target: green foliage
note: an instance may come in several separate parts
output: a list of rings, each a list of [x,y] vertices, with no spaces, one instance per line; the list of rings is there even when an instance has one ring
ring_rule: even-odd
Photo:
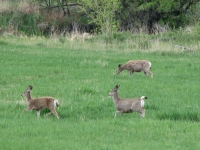
[[[95,23],[101,26],[101,30],[104,34],[105,31],[105,33],[117,30],[118,26],[117,27],[117,23],[114,17],[115,17],[115,10],[116,12],[119,8],[119,4],[121,4],[116,0],[103,0],[99,1],[95,0],[91,1],[85,0],[83,2],[85,7],[86,7],[85,11],[92,20],[90,21]]]
[[[167,13],[174,10],[175,9],[177,9],[181,6],[178,4],[179,3],[173,0],[172,0],[165,1],[167,0],[161,0],[159,1],[157,0],[157,3],[159,3],[158,8],[155,8],[160,12],[166,12]]]
[[[10,13],[5,13],[2,15],[0,15],[0,27],[4,27],[9,26],[9,22],[11,17],[12,19],[12,14]]]
[[[110,44],[112,37],[111,38],[113,31],[117,31],[118,27],[118,22],[115,18],[115,12],[120,9],[120,4],[118,0],[92,0],[94,1],[89,0],[85,0],[83,1],[85,9],[86,10],[84,10],[91,19],[90,23],[94,23],[101,28],[101,32],[106,35],[107,39],[105,40]]]
[[[80,1],[62,0],[24,0],[14,1],[11,0],[7,1],[2,1],[0,20],[0,32],[4,31],[15,32],[13,33],[19,32],[28,35],[43,35],[50,34],[49,28],[53,24],[56,28],[57,34],[61,34],[65,31],[70,32],[77,28],[82,32],[88,32],[102,34],[105,38],[106,43],[112,43],[113,38],[112,34],[118,31],[129,31],[132,33],[151,33],[156,34],[160,32],[163,32],[162,27],[168,27],[177,29],[180,27],[184,27],[188,25],[193,25],[198,23],[200,17],[199,12],[200,3],[196,0],[190,1],[192,0],[154,0],[148,1],[144,0],[136,1],[128,0],[124,1],[112,0],[84,0]],[[44,30],[39,31],[37,27],[38,24],[47,23],[49,24],[47,34]],[[78,24],[75,28],[74,22]],[[161,27],[161,28],[157,28],[156,24]]]
[[[27,35],[38,35],[39,32],[37,27],[37,23],[40,19],[41,18],[37,15],[27,14],[25,14],[21,12],[18,12],[14,13],[10,13],[6,15],[2,15],[0,18],[1,21],[0,25],[1,27],[7,29],[8,31],[10,26],[11,28],[12,26],[13,30],[17,30],[19,32],[23,33]]]
[[[194,10],[198,11],[198,7],[199,5],[198,0],[193,1],[177,0],[179,1],[169,0],[155,0],[149,1],[143,0],[135,2],[135,1],[128,0],[126,1],[121,1],[122,5],[123,6],[120,14],[118,17],[120,24],[121,28],[130,30],[134,28],[136,29],[141,27],[146,26],[147,29],[148,30],[144,32],[151,33],[155,33],[155,31],[153,31],[154,25],[155,23],[159,23],[164,26],[164,25],[168,25],[170,28],[174,28],[183,27],[193,20],[191,17],[195,15]],[[186,17],[188,13],[189,11],[191,16]]]
[[[14,16],[13,16],[11,20],[11,22],[13,22],[15,26],[17,26],[18,31],[19,31],[28,35],[38,35],[39,31],[37,27],[37,22],[38,22],[40,18],[37,17],[39,16],[35,16],[27,14],[18,14]]]

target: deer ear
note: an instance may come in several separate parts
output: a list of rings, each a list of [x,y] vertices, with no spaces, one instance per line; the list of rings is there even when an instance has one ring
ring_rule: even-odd
[[[122,64],[120,64],[119,63],[118,68],[122,66]]]
[[[31,85],[29,85],[29,89],[32,90],[33,86]]]
[[[115,89],[116,87],[118,89],[120,86],[121,85],[116,85]]]

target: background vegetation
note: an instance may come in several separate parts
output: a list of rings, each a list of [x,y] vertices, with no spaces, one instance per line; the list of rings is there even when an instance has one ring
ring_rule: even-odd
[[[168,31],[182,27],[192,26],[198,24],[200,16],[199,8],[200,4],[198,0],[176,0],[178,1],[170,0],[148,0],[150,1],[142,0],[139,1],[119,0],[80,0],[22,0],[14,1],[16,0],[1,0],[0,13],[0,32],[1,34],[7,31],[16,34],[37,35],[43,35],[47,36],[52,35],[62,35],[71,34],[77,31],[81,33],[85,32],[101,34],[106,34],[109,42],[113,32],[120,31],[127,31],[133,34],[138,33],[156,34]]]

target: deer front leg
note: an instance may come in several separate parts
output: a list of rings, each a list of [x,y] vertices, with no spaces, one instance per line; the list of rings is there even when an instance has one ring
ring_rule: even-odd
[[[28,107],[24,109],[21,113],[21,114],[25,112],[23,111],[33,110],[33,108],[30,108]]]
[[[116,111],[115,114],[114,118],[115,117],[116,118],[117,113],[120,113],[120,111]]]
[[[25,108],[21,113],[21,114],[25,112],[23,111],[26,111],[30,108]]]
[[[40,110],[35,111],[37,112],[37,115],[40,119]]]
[[[134,72],[134,71],[131,70],[130,73],[130,78]]]

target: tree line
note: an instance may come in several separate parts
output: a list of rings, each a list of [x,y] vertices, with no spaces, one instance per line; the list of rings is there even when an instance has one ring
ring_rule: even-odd
[[[57,13],[55,10],[59,9],[62,16],[59,21],[55,19],[54,20],[48,19],[49,24],[45,26],[49,28],[53,23],[58,29],[64,31],[67,27],[69,31],[74,29],[74,23],[78,24],[79,30],[89,32],[93,32],[110,33],[116,31],[144,32],[150,34],[154,34],[165,31],[165,27],[172,28],[184,27],[185,26],[192,23],[199,22],[199,15],[196,13],[199,9],[200,4],[199,0],[26,0],[30,3],[35,3],[39,6],[39,10],[42,15],[44,11],[47,15],[42,17],[44,21],[46,16],[46,18],[50,18]],[[40,23],[39,28],[42,25]],[[40,17],[40,22],[42,20]],[[9,0],[14,1],[16,0]]]

